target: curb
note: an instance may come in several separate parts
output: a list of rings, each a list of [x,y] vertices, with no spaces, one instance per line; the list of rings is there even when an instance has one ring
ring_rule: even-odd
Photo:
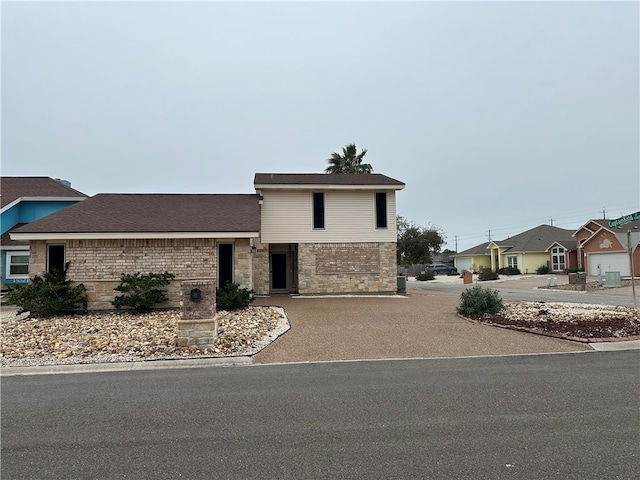
[[[610,350],[629,350],[640,349],[640,336],[620,337],[595,337],[591,338],[575,337],[552,332],[548,332],[510,325],[505,325],[494,323],[489,323],[480,321],[466,317],[460,314],[455,314],[460,318],[475,324],[501,328],[516,331],[565,340],[589,345],[594,349],[599,351]]]
[[[37,375],[88,373],[95,373],[129,371],[142,371],[166,369],[201,368],[216,366],[241,366],[252,365],[252,358],[248,356],[239,356],[237,357],[224,357],[193,359],[163,360],[154,360],[125,362],[59,365],[24,367],[3,367],[0,371],[0,377]]]

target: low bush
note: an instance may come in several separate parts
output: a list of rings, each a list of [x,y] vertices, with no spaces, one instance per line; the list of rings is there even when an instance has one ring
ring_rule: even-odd
[[[499,279],[499,276],[497,272],[495,272],[488,267],[480,267],[478,278],[479,281],[486,281],[495,280]]]
[[[422,272],[418,275],[416,276],[416,280],[419,281],[423,281],[434,280],[435,277],[433,272],[426,271],[428,272]]]
[[[125,306],[129,307],[140,313],[151,311],[153,305],[164,302],[167,298],[166,291],[162,288],[169,285],[171,280],[175,278],[174,274],[166,271],[162,273],[152,273],[142,274],[139,272],[132,274],[122,274],[120,280],[120,284],[113,289],[124,294],[117,296],[112,303],[117,309]]]
[[[476,285],[463,291],[460,297],[460,304],[457,309],[458,313],[465,314],[495,314],[502,310],[503,306],[502,300],[499,296],[498,291]]]
[[[218,309],[227,311],[243,309],[249,306],[255,299],[254,291],[246,288],[240,288],[239,284],[235,283],[227,282],[222,289],[216,289],[216,305]]]
[[[542,265],[536,269],[536,273],[539,275],[545,275],[549,273],[550,271],[549,267],[546,265]]]
[[[66,262],[63,271],[57,270],[45,273],[41,276],[37,275],[32,278],[28,284],[18,285],[12,290],[6,294],[6,301],[19,307],[18,315],[29,311],[32,317],[51,317],[74,313],[81,310],[86,311],[88,302],[87,290],[83,284],[71,286],[71,281],[66,278],[70,262]]]
[[[509,275],[507,276],[514,275],[521,275],[521,273],[519,269],[514,267],[504,267],[500,269],[499,269],[497,273],[501,275]]]

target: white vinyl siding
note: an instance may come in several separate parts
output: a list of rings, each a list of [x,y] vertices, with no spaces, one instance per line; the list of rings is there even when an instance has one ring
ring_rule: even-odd
[[[376,229],[375,191],[352,191],[328,190],[324,192],[325,229],[321,230],[313,229],[313,215],[312,192],[308,190],[304,191],[276,190],[272,191],[262,190],[263,200],[261,215],[261,238],[263,243],[303,243],[326,242],[396,242],[395,209],[395,191],[387,191],[387,229]]]

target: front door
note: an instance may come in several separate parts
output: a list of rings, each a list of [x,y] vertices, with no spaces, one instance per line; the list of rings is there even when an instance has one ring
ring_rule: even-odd
[[[271,278],[272,282],[271,287],[272,290],[283,290],[287,289],[288,255],[287,253],[273,253],[271,256]]]
[[[294,293],[298,290],[296,284],[297,278],[297,245],[293,244],[270,245],[270,291],[276,293]]]

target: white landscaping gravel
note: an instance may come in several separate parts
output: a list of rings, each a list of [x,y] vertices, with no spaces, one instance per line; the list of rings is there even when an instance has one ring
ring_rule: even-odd
[[[0,367],[58,365],[65,364],[131,362],[147,360],[249,356],[257,353],[290,328],[289,322],[283,308],[251,306],[244,310],[232,312],[217,311],[219,329],[214,349],[178,348],[177,343],[177,321],[181,317],[178,311],[153,312],[148,314],[122,313],[104,313],[85,315],[71,315],[52,318],[30,319],[26,313],[17,317],[15,308],[3,306],[0,327]]]

